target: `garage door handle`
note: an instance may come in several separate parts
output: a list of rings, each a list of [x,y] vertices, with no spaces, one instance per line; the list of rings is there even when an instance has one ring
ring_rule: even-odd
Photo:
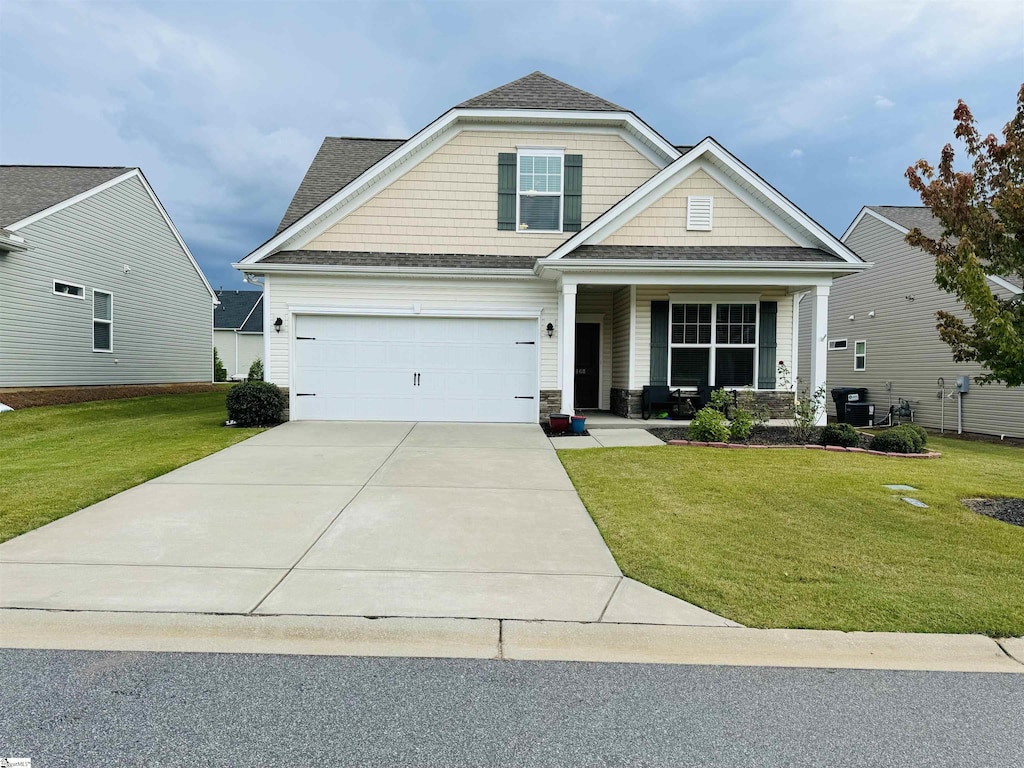
[[[421,374],[417,373],[413,373],[413,385],[415,386],[419,386],[420,384],[420,378]]]

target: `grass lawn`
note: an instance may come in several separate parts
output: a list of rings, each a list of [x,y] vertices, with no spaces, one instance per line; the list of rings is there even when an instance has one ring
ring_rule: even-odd
[[[259,433],[260,429],[228,429],[221,426],[226,417],[225,404],[226,392],[168,395],[35,408],[0,414],[0,543]]]
[[[970,512],[959,499],[984,496],[1024,496],[1024,448],[932,438],[928,445],[944,454],[939,460],[899,459],[804,450],[731,450],[684,447],[625,448],[559,451],[559,455],[624,574],[748,626],[884,631],[971,633],[1005,636],[1024,635],[1024,529]],[[921,490],[909,494],[930,506],[921,510],[897,499],[883,484],[909,484]]]

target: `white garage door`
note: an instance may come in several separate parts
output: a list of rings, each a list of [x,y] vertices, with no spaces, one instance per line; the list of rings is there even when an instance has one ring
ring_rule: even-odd
[[[348,316],[297,316],[292,420],[364,420],[536,422],[538,411],[538,322],[532,319]]]

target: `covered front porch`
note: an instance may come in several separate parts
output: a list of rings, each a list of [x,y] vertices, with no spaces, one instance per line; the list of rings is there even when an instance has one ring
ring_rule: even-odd
[[[759,270],[744,274],[687,271],[669,275],[661,269],[656,273],[562,273],[559,278],[559,328],[573,331],[558,333],[558,390],[542,396],[541,418],[552,412],[590,411],[600,420],[605,413],[622,421],[640,418],[644,386],[666,386],[689,394],[716,388],[734,390],[766,410],[770,419],[790,416],[795,393],[824,387],[827,340],[826,318],[831,277]],[[798,369],[799,309],[811,312],[814,331],[810,370]],[[803,303],[795,300],[806,293]]]

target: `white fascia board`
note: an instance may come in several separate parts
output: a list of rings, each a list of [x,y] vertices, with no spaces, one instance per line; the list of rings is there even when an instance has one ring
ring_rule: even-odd
[[[243,259],[240,264],[251,264],[278,250],[285,249],[295,250],[321,233],[414,166],[408,162],[423,148],[439,139],[445,139],[435,150],[464,130],[474,129],[473,121],[504,120],[509,122],[499,130],[518,130],[528,128],[527,124],[547,121],[571,128],[574,122],[627,126],[623,130],[626,135],[634,134],[665,155],[662,163],[675,160],[680,153],[632,113],[620,112],[571,112],[552,110],[495,110],[453,109],[422,129],[397,149],[373,165],[340,190],[290,226],[270,239]],[[455,124],[465,122],[465,127]]]
[[[801,229],[820,245],[848,263],[864,263],[856,254],[733,156],[709,136],[639,187],[593,222],[553,251],[547,258],[559,259],[581,245],[599,242],[658,199],[699,168],[709,172],[710,162],[697,162],[706,156],[712,158],[719,167],[728,170],[728,178],[720,173],[713,174],[718,182],[735,192],[756,210],[802,245],[812,244],[806,236],[799,233]],[[773,213],[763,204],[754,204],[755,198],[744,192],[741,184],[761,196],[783,216]],[[783,217],[790,219],[794,223],[787,223]]]
[[[499,278],[538,279],[531,268],[522,269],[506,268],[502,269],[480,268],[400,267],[332,265],[317,265],[305,264],[297,265],[260,263],[256,265],[240,263],[234,263],[233,267],[250,273],[293,274],[309,274],[370,275],[432,277],[490,277]]]
[[[243,320],[243,321],[238,327],[239,329],[245,326],[252,314],[258,309],[262,310],[263,295],[260,295],[250,311]]]
[[[840,239],[844,243],[865,216],[870,216],[900,232],[905,235],[909,233],[910,230],[896,223],[884,216],[864,206],[843,234]]]
[[[1020,295],[1024,294],[1024,289],[1020,288],[1001,277],[994,275],[985,275],[991,282],[1015,295]]]
[[[574,272],[583,271],[603,271],[626,272],[631,270],[681,273],[702,271],[745,272],[813,272],[846,273],[859,272],[874,266],[866,262],[851,263],[843,262],[762,262],[718,260],[690,261],[628,259],[574,259],[563,259],[555,261],[545,260],[538,261],[537,266],[540,271]]]
[[[653,270],[637,270],[627,273],[613,271],[583,274],[567,273],[559,276],[563,285],[646,285],[666,287],[688,287],[705,286],[726,287],[733,291],[739,287],[751,287],[796,288],[806,290],[814,286],[830,286],[833,281],[833,274],[824,271],[808,272],[788,272],[726,271],[710,269],[706,271],[680,272],[661,272]]]

